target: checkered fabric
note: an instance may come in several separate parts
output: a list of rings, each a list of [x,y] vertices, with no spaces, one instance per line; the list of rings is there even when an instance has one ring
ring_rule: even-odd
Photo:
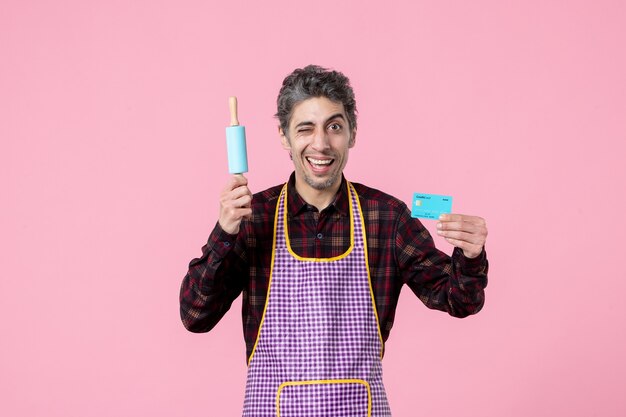
[[[268,299],[256,346],[249,364],[243,417],[362,417],[366,416],[381,417],[391,415],[382,381],[381,351],[382,346],[367,270],[364,228],[355,190],[350,184],[351,212],[353,223],[353,243],[345,254],[337,259],[299,259],[289,250],[284,225],[286,187],[282,191],[277,208],[277,220],[274,257]]]
[[[369,402],[368,388],[363,383],[351,382],[332,383],[324,383],[286,386],[280,392],[278,401],[280,405],[280,416],[301,416],[322,417],[342,415],[359,416],[368,416]]]

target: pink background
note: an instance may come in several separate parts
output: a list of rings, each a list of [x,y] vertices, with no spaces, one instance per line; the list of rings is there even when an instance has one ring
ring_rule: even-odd
[[[249,144],[250,185],[254,192],[286,180],[292,167],[276,135],[275,100],[282,78],[294,68],[314,62],[344,71],[353,81],[360,111],[359,134],[346,171],[347,178],[384,190],[408,202],[415,191],[454,195],[456,212],[485,216],[489,226],[488,250],[491,267],[486,308],[478,315],[461,321],[427,309],[405,288],[384,361],[385,380],[394,416],[626,416],[626,332],[624,255],[625,221],[626,7],[624,1],[392,1],[368,4],[361,1],[262,1],[256,2],[146,1],[4,1],[0,9],[0,173],[2,196],[0,224],[0,416],[236,416],[241,412],[245,378],[245,354],[240,321],[240,299],[211,334],[189,334],[179,321],[178,290],[190,259],[198,255],[218,215],[217,195],[227,179],[224,128],[228,124],[227,96],[237,94]],[[439,246],[450,254],[451,247],[437,238]]]

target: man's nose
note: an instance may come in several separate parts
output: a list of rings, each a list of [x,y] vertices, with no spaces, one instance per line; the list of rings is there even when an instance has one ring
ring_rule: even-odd
[[[329,137],[325,129],[321,129],[313,136],[313,140],[311,146],[314,150],[319,151],[324,151],[330,148]]]

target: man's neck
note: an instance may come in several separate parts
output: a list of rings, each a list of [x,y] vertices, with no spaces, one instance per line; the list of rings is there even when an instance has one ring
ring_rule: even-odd
[[[295,185],[296,190],[305,202],[317,208],[320,212],[331,204],[334,200],[338,190],[342,183],[341,178],[334,184],[332,186],[322,190],[315,189],[303,181],[299,181],[296,176]]]

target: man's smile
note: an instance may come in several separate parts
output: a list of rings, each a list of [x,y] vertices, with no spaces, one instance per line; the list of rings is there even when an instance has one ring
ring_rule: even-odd
[[[313,173],[322,175],[329,172],[335,160],[334,158],[322,156],[315,157],[311,156],[305,156],[305,158],[308,162]]]
[[[307,156],[305,157],[310,164],[314,166],[327,166],[333,163],[334,162],[334,158],[324,157],[315,157]]]

